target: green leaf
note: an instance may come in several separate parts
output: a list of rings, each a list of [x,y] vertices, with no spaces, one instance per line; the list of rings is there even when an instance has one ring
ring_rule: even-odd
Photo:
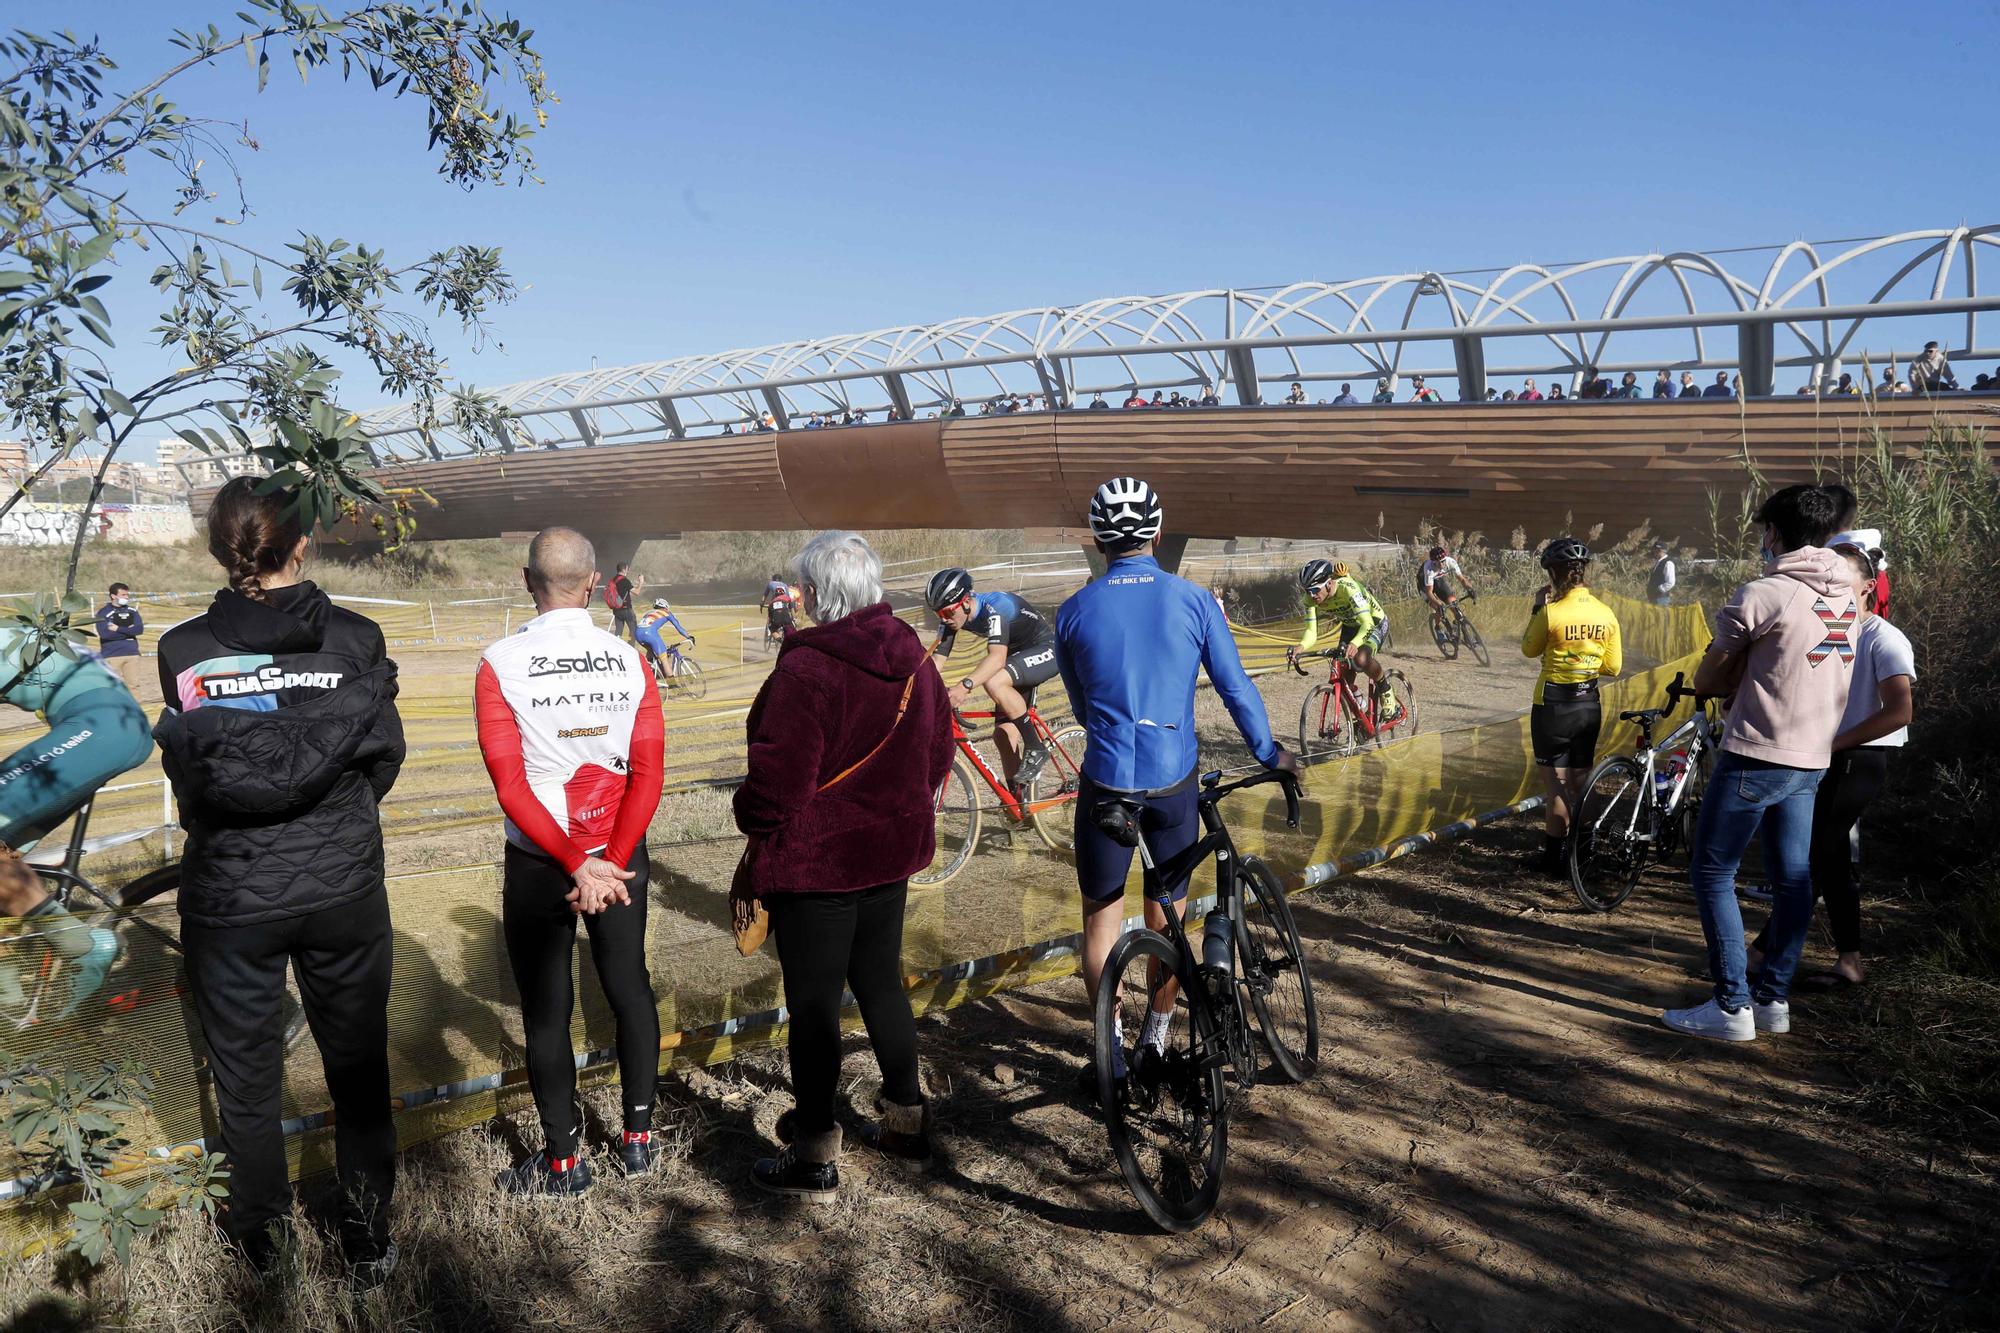
[[[107,407],[117,414],[129,417],[138,415],[137,410],[126,396],[107,384],[102,390],[102,397]]]
[[[253,264],[251,279],[253,290],[260,299],[263,294],[263,290],[260,265]]]
[[[180,428],[175,432],[181,439],[204,453],[209,452],[210,446],[198,432],[189,428]]]
[[[114,341],[107,330],[92,317],[86,314],[79,314],[78,318],[85,328],[107,346],[116,346]]]
[[[39,280],[36,274],[31,271],[21,270],[0,270],[0,290],[12,290],[32,284]]]
[[[260,94],[267,86],[270,73],[270,62],[268,54],[260,51],[257,58],[257,89]]]

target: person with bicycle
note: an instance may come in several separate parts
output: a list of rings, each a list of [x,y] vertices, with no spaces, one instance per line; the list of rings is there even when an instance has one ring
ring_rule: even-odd
[[[219,1144],[232,1169],[222,1229],[248,1262],[267,1273],[278,1260],[292,1205],[283,1126],[286,972],[292,970],[322,1064],[335,1119],[335,1164],[342,1198],[340,1234],[353,1283],[378,1285],[397,1263],[387,1224],[397,1169],[390,1091],[388,1001],[394,952],[379,805],[396,781],[405,756],[396,671],[377,624],[340,606],[302,575],[310,540],[291,491],[264,489],[265,479],[239,476],[219,489],[207,514],[208,548],[229,579],[205,612],[168,630],[157,645],[159,680],[167,706],[154,732],[187,836],[178,889],[181,938],[219,1114]]]
[[[994,738],[1001,755],[1004,780],[1017,795],[1028,790],[1050,757],[1028,714],[1033,705],[1036,687],[1057,676],[1053,626],[1033,605],[1019,595],[998,590],[976,595],[972,578],[967,570],[953,566],[935,573],[926,590],[926,603],[939,620],[940,633],[931,650],[931,659],[942,676],[958,632],[970,624],[987,638],[987,653],[969,674],[951,687],[948,699],[951,709],[960,709],[975,690],[983,689],[994,705],[996,720]]]
[[[1339,653],[1372,682],[1381,727],[1391,726],[1401,717],[1403,709],[1376,653],[1389,627],[1381,602],[1354,576],[1348,562],[1313,559],[1302,565],[1297,579],[1306,596],[1304,632],[1299,643],[1287,650],[1287,664],[1296,668],[1303,654],[1312,651],[1318,642],[1320,613],[1323,607],[1331,623],[1339,628]]]
[[[669,625],[692,647],[696,645],[696,638],[680,623],[666,598],[655,598],[651,609],[638,619],[636,631],[637,643],[648,656],[656,671],[663,677],[667,672],[665,662],[669,654],[669,646],[664,639],[665,627]]]
[[[799,602],[797,594],[781,574],[774,574],[767,585],[760,607],[767,616],[766,637],[782,643],[794,629]]]
[[[1584,542],[1565,536],[1548,543],[1539,558],[1550,582],[1536,593],[1532,614],[1520,643],[1523,656],[1541,659],[1530,716],[1531,746],[1546,789],[1544,850],[1530,868],[1551,875],[1565,874],[1563,855],[1572,813],[1593,765],[1601,728],[1600,679],[1619,675],[1623,665],[1621,629],[1614,613],[1588,591],[1587,580],[1592,554]]]
[[[1432,609],[1432,625],[1434,633],[1442,624],[1446,608],[1457,600],[1457,595],[1451,592],[1449,580],[1456,579],[1466,596],[1477,599],[1476,590],[1447,546],[1441,543],[1432,546],[1420,566],[1418,576],[1419,593]]]
[[[1093,810],[1107,796],[1126,797],[1140,805],[1139,825],[1157,864],[1165,864],[1199,840],[1197,773],[1199,756],[1193,708],[1198,672],[1205,670],[1258,764],[1296,775],[1298,761],[1274,741],[1261,695],[1244,671],[1234,639],[1215,600],[1199,586],[1162,570],[1153,553],[1164,521],[1158,494],[1142,479],[1119,476],[1096,488],[1088,513],[1093,540],[1108,562],[1105,573],[1063,602],[1056,619],[1056,661],[1075,714],[1089,734],[1074,811],[1076,872],[1083,901],[1082,975],[1088,999],[1094,1001],[1108,956],[1123,928],[1122,898],[1134,853],[1095,824]],[[1150,873],[1144,886],[1146,920],[1156,929],[1164,928],[1163,894],[1183,913],[1189,871],[1183,868],[1169,884]],[[1175,991],[1165,986],[1152,999],[1139,1047],[1159,1055],[1172,1017]],[[1097,1094],[1097,1072],[1086,1064],[1077,1085],[1093,1101]],[[1113,1064],[1112,1079],[1122,1082],[1128,1071]]]
[[[570,1034],[574,1000],[572,978],[577,920],[582,917],[602,991],[615,1019],[623,1121],[619,1163],[626,1177],[648,1174],[656,1161],[650,1131],[659,1053],[659,1018],[645,954],[649,860],[644,837],[661,798],[665,727],[656,691],[634,687],[648,675],[636,649],[594,626],[586,609],[597,574],[592,544],[573,529],[553,526],[531,540],[523,575],[538,615],[483,653],[474,685],[478,745],[506,820],[501,909],[508,960],[520,994],[529,1081],[544,1136],[544,1148],[497,1174],[502,1192],[529,1197],[574,1198],[592,1187],[591,1163],[578,1153],[581,1127],[575,1101],[576,1065]]]
[[[102,664],[56,646],[61,631],[49,633],[19,622],[0,626],[0,658],[11,678],[0,691],[4,702],[42,717],[48,729],[0,762],[0,917],[21,919],[17,933],[38,937],[63,964],[69,986],[63,1004],[48,1017],[64,1020],[101,987],[120,950],[114,931],[78,920],[20,855],[82,808],[104,783],[144,762],[152,751],[151,728],[129,689]],[[15,976],[0,974],[0,1008],[25,1011],[29,995]]]

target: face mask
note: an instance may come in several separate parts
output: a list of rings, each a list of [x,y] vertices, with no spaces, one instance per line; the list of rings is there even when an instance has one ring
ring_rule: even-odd
[[[119,607],[123,607],[128,606],[130,601],[128,596],[120,595],[113,598],[113,604]]]

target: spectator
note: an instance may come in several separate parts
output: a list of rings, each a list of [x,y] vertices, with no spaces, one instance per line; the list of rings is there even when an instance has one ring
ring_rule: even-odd
[[[1814,393],[1814,387],[1810,382],[1802,385],[1796,390],[1796,396],[1812,396]]]
[[[1375,404],[1386,404],[1394,402],[1392,382],[1389,377],[1383,377],[1378,380],[1377,386],[1371,400]]]
[[[1860,938],[1860,902],[1851,842],[1860,817],[1885,787],[1893,751],[1905,744],[1913,712],[1914,650],[1905,634],[1873,612],[1875,564],[1862,544],[1842,540],[1844,533],[1830,547],[1848,563],[1862,617],[1855,635],[1852,685],[1826,773],[1818,788],[1812,815],[1809,861],[1813,897],[1824,898],[1838,960],[1831,971],[1801,974],[1794,987],[1827,991],[1865,981]],[[1771,922],[1748,951],[1748,969],[1758,971],[1770,939]]]
[[[1884,366],[1881,380],[1876,386],[1876,392],[1878,396],[1891,396],[1898,392],[1898,381],[1893,364]]]
[[[1812,913],[1808,851],[1815,794],[1827,766],[1849,692],[1852,652],[1849,635],[1859,613],[1846,563],[1823,545],[1834,531],[1842,502],[1825,487],[1798,484],[1773,493],[1754,515],[1763,530],[1765,574],[1739,587],[1715,617],[1715,636],[1694,677],[1701,694],[1734,694],[1718,761],[1701,803],[1691,854],[1690,877],[1706,941],[1713,994],[1704,1004],[1664,1012],[1663,1023],[1689,1035],[1737,1042],[1789,1031],[1789,990]],[[1758,976],[1749,979],[1734,880],[1744,851],[1760,834],[1774,897],[1768,952]]]
[[[865,409],[855,409],[851,414],[847,424],[858,425],[864,425],[868,423],[868,417]]]
[[[637,622],[633,600],[643,588],[643,578],[634,579],[629,562],[620,561],[616,566],[613,577],[605,583],[603,594],[606,606],[611,610],[613,619],[612,631],[613,637],[629,637],[633,643],[637,643]]]
[[[1671,400],[1675,395],[1674,386],[1671,373],[1663,368],[1658,371],[1651,391],[1651,397],[1656,400]]]
[[[1717,375],[1714,383],[1703,390],[1702,397],[1707,398],[1734,398],[1735,394],[1731,387],[1729,371],[1720,371]]]
[[[1490,402],[1499,400],[1499,392],[1494,388],[1489,386],[1486,391],[1484,396],[1484,400]],[[1508,395],[1511,399],[1511,390]]]
[[[1356,405],[1360,402],[1352,391],[1350,383],[1343,382],[1339,394],[1333,401],[1333,405]]]
[[[574,1002],[572,982],[577,917],[584,918],[600,987],[614,1015],[623,1113],[620,1165],[627,1178],[651,1173],[656,1158],[650,1132],[659,1050],[659,1018],[646,961],[648,858],[644,837],[661,797],[664,733],[659,699],[641,653],[593,626],[586,607],[597,575],[592,544],[572,529],[554,526],[538,533],[529,545],[523,579],[538,614],[484,652],[475,677],[477,742],[506,820],[502,886],[502,927],[509,963],[520,996],[529,1081],[544,1137],[544,1148],[499,1173],[495,1183],[507,1194],[577,1198],[592,1187],[592,1166],[578,1154],[580,1127],[575,1105],[576,1062],[570,1034]]]
[[[841,1060],[840,1018],[843,988],[853,991],[882,1075],[881,1121],[863,1130],[864,1141],[910,1166],[927,1167],[932,1157],[928,1111],[919,1078],[916,1028],[903,982],[901,947],[908,876],[928,864],[934,852],[934,794],[947,773],[953,752],[945,687],[917,635],[883,600],[879,558],[858,534],[833,530],[814,537],[797,560],[812,627],[794,633],[756,697],[747,721],[749,769],[733,800],[737,824],[748,839],[741,873],[769,911],[790,1017],[789,1051],[795,1106],[779,1120],[780,1154],[754,1163],[753,1178],[765,1190],[822,1201],[835,1197],[841,1132],[834,1110]]]
[[[1219,407],[1221,401],[1216,387],[1212,384],[1204,384],[1202,393],[1199,400],[1199,405],[1203,407]]]
[[[1103,397],[1101,393],[1095,393],[1092,399],[1088,406],[1088,410],[1109,410],[1109,405]]]
[[[1536,388],[1536,381],[1532,378],[1527,378],[1518,397],[1518,401],[1538,402],[1544,400],[1544,395]]]
[[[115,671],[136,698],[139,694],[144,677],[139,641],[144,629],[143,619],[132,603],[129,587],[121,582],[109,585],[107,603],[97,611],[95,618],[97,636],[101,646],[97,656]]]
[[[965,407],[961,399],[957,397],[952,397],[950,409],[944,416],[951,418],[962,418],[968,415]],[[1092,406],[1103,406],[1101,398]]]
[[[1283,401],[1285,405],[1304,405],[1308,399],[1306,393],[1301,382],[1293,382],[1288,393]]]
[[[732,436],[736,434],[734,427],[728,423],[724,423],[720,432],[721,435],[728,436]]]
[[[1855,385],[1853,377],[1850,373],[1842,373],[1833,392],[1838,396],[1857,396],[1859,391]]]
[[[1628,371],[1623,374],[1620,386],[1613,396],[1623,400],[1639,400],[1645,396],[1638,379],[1636,372]]]
[[[309,542],[287,490],[258,493],[263,481],[243,476],[223,485],[207,513],[208,546],[229,580],[205,612],[168,630],[158,645],[158,677],[166,706],[155,733],[188,837],[178,891],[182,943],[217,1106],[220,1148],[231,1166],[223,1232],[250,1264],[267,1273],[278,1263],[291,1210],[283,1116],[283,1009],[290,962],[333,1106],[342,1245],[355,1286],[377,1286],[397,1263],[387,1227],[396,1171],[386,1017],[393,947],[379,809],[406,755],[396,698],[396,668],[375,623],[334,603],[302,574]]]
[[[1648,577],[1648,598],[1655,606],[1666,606],[1670,604],[1670,595],[1677,582],[1677,571],[1668,543],[1664,541],[1655,541],[1652,547],[1654,562]]]
[[[1956,390],[1958,386],[1945,355],[1936,341],[1926,342],[1923,352],[1911,365],[1908,379],[1912,393],[1927,394]]]
[[[1153,408],[1164,408],[1164,399],[1162,391],[1155,390],[1148,405]]]
[[[1548,397],[1548,401],[1568,401],[1567,396],[1561,384],[1557,382],[1552,384]]]
[[[1126,409],[1146,408],[1150,405],[1141,391],[1135,387],[1123,404]]]
[[[1427,386],[1423,375],[1412,376],[1412,402],[1436,403],[1441,401],[1441,395],[1434,389]]]
[[[1512,389],[1508,389],[1501,394],[1501,401],[1506,402],[1512,402],[1517,401],[1517,396],[1516,391]]]
[[[1590,400],[1603,400],[1611,397],[1611,386],[1608,378],[1600,377],[1597,367],[1588,365],[1583,372],[1581,385],[1577,396],[1581,399]]]
[[[1703,396],[1691,372],[1683,371],[1679,378],[1677,398],[1697,398]]]
[[[1181,408],[1189,405],[1188,400],[1184,399],[1181,393],[1176,389],[1168,399],[1167,406],[1174,408]]]
[[[1993,377],[1985,373],[1978,373],[1975,378],[1971,387],[1971,392],[1990,392],[1995,388]]]

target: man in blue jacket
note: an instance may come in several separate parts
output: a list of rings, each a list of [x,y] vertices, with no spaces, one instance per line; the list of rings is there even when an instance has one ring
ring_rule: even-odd
[[[1257,762],[1296,774],[1299,764],[1272,737],[1262,698],[1245,672],[1222,611],[1208,591],[1162,570],[1153,555],[1164,512],[1155,491],[1141,479],[1120,476],[1097,488],[1088,516],[1097,547],[1110,562],[1105,573],[1064,602],[1056,616],[1056,661],[1074,711],[1088,733],[1079,796],[1074,803],[1076,868],[1083,899],[1083,979],[1093,1004],[1102,972],[1123,925],[1122,899],[1133,853],[1097,828],[1091,812],[1106,795],[1133,799],[1142,807],[1139,825],[1157,865],[1165,864],[1201,836],[1197,807],[1198,748],[1193,707],[1198,671],[1204,668]],[[1152,900],[1165,890],[1183,914],[1189,875],[1184,868],[1169,885],[1147,873],[1146,920],[1155,929],[1165,928],[1164,910]],[[1169,987],[1154,999],[1165,1011],[1149,1011],[1140,1042],[1161,1053],[1171,1020],[1174,992]],[[1086,1065],[1078,1086],[1094,1096],[1097,1072]],[[1116,1060],[1124,1060],[1124,1037],[1120,1033]],[[1125,1069],[1114,1065],[1113,1079],[1123,1080]]]
[[[132,605],[129,587],[122,583],[112,583],[108,589],[109,601],[96,612],[95,620],[100,646],[98,657],[113,669],[136,696],[144,679],[138,641],[144,630],[143,618]]]

